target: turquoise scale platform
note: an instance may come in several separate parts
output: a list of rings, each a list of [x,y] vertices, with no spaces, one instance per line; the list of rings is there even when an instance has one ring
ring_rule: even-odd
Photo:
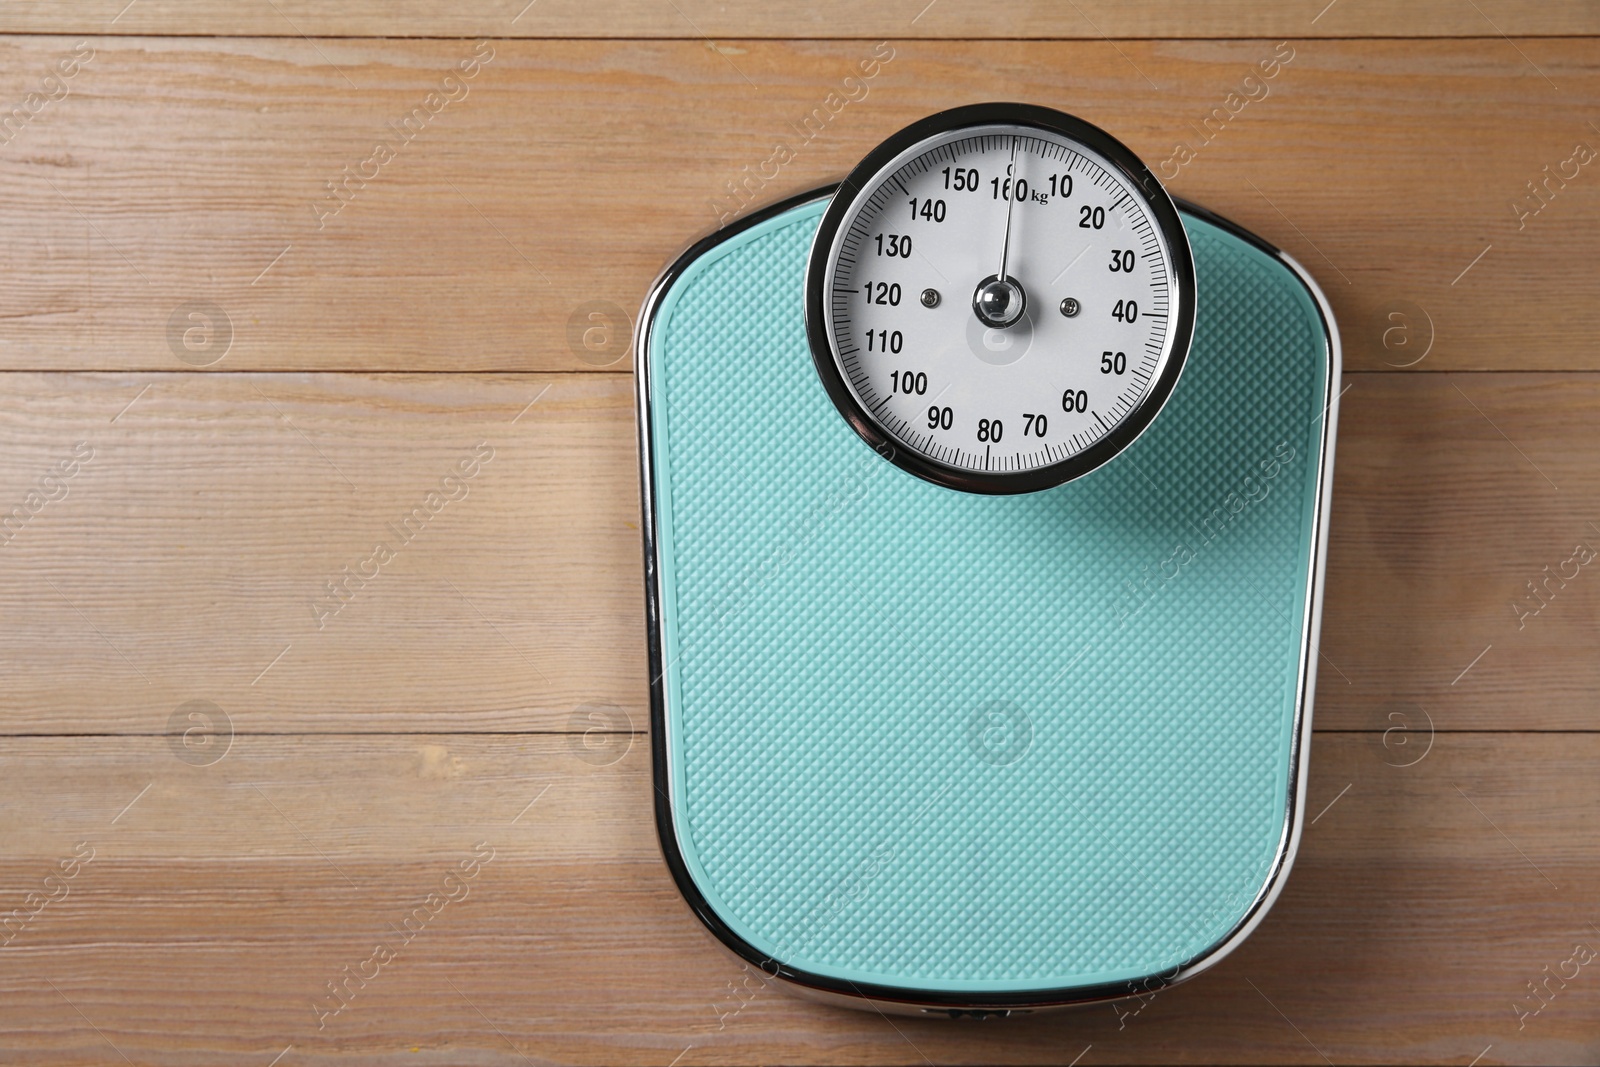
[[[1022,1007],[1110,997],[1189,975],[1218,958],[1258,919],[1285,877],[1299,828],[1338,368],[1337,337],[1316,296],[1286,260],[1219,221],[1185,209],[1198,280],[1197,329],[1187,367],[1165,410],[1129,449],[1096,472],[1055,489],[1023,496],[979,496],[938,488],[884,462],[847,427],[816,378],[802,320],[802,272],[826,194],[706,243],[666,277],[647,305],[638,348],[652,626],[658,819],[669,864],[699,915],[741,956],[816,990],[912,1004]]]

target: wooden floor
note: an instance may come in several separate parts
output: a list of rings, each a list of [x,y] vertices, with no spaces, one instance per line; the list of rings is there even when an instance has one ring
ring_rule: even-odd
[[[1600,7],[1575,0],[1072,2],[773,5],[702,0],[583,2],[20,0],[0,8],[0,516],[0,619],[0,1064],[307,1064],[1600,1063],[1600,948],[1600,576],[1588,571],[1600,545]],[[1308,822],[1289,888],[1254,937],[1207,976],[1142,1002],[986,1023],[889,1019],[797,1001],[735,964],[689,914],[660,859],[652,823],[636,450],[628,354],[631,317],[654,274],[694,238],[750,208],[837,178],[887,133],[932,110],[985,99],[1025,99],[1075,112],[1117,133],[1187,196],[1268,237],[1314,271],[1339,315],[1346,357]],[[445,894],[425,925],[345,1003],[328,994],[431,894]],[[389,529],[442,486],[453,498],[373,578],[347,581]],[[1201,123],[1236,90],[1255,96],[1208,134]],[[1293,56],[1251,89],[1252,67],[1286,47]],[[782,143],[794,158],[768,178],[761,166]],[[472,479],[443,482],[468,455],[481,457]]]

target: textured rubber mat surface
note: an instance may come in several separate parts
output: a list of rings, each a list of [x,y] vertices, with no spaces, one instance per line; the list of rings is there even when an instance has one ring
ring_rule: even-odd
[[[781,214],[710,249],[677,278],[657,304],[646,353],[665,695],[668,790],[677,845],[699,893],[738,938],[792,967],[841,980],[927,990],[1020,991],[1111,984],[1168,971],[1228,937],[1264,890],[1288,842],[1309,583],[1316,555],[1316,502],[1329,343],[1314,299],[1283,263],[1221,229],[1186,213],[1200,283],[1195,345],[1168,407],[1126,452],[1086,478],[1038,494],[991,498],[936,488],[884,462],[845,425],[815,376],[802,321],[802,271],[823,201]]]

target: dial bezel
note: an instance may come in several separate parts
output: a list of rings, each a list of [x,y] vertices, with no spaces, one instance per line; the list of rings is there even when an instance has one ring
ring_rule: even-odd
[[[825,389],[843,418],[865,442],[901,469],[946,488],[985,494],[1013,494],[1046,490],[1089,473],[1127,448],[1157,416],[1178,383],[1192,340],[1195,302],[1193,260],[1185,229],[1169,193],[1136,155],[1113,136],[1087,122],[1048,107],[1017,103],[988,103],[959,107],[932,115],[900,130],[869,153],[841,183],[819,223],[807,261],[804,300],[805,325],[813,360]],[[1096,442],[1064,460],[1022,471],[988,472],[952,467],[932,459],[902,441],[867,412],[849,385],[828,316],[825,290],[840,229],[887,177],[887,168],[898,158],[921,143],[951,132],[997,124],[1044,131],[1075,141],[1101,156],[1141,200],[1168,248],[1172,271],[1167,347],[1164,363],[1137,405]]]

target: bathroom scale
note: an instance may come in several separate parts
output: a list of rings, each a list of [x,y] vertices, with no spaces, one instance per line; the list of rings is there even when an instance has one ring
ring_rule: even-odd
[[[1291,257],[1219,216],[1172,198],[1133,153],[1103,130],[1056,110],[1021,104],[981,104],[933,115],[893,135],[838,184],[773,204],[700,240],[662,274],[644,302],[636,337],[656,822],[667,865],[696,916],[737,956],[800,992],[837,1003],[906,1013],[1005,1014],[1144,994],[1201,973],[1247,937],[1284,886],[1302,826],[1340,370],[1337,326],[1317,284]]]

